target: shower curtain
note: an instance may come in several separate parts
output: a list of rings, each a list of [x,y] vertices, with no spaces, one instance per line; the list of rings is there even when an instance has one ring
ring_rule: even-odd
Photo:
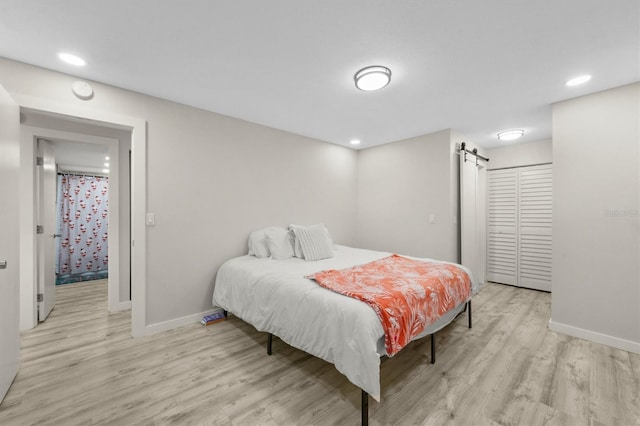
[[[56,245],[56,285],[75,282],[108,278],[108,178],[101,176],[91,176],[71,174],[59,174],[57,187],[58,191],[57,202],[57,232],[60,236]]]

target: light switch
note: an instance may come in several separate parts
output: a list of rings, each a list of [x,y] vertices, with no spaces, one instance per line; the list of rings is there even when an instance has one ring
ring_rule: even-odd
[[[146,225],[155,225],[155,214],[153,213],[147,213],[146,216]]]
[[[436,215],[434,214],[429,214],[429,223],[432,224],[436,223]]]

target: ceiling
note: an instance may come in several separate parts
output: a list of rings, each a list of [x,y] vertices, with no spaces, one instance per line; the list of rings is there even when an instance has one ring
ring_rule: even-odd
[[[58,164],[60,171],[65,171],[87,173],[107,174],[108,167],[104,165],[108,163],[108,146],[102,144],[84,143],[57,139],[51,140],[55,155],[56,163]]]
[[[360,149],[451,128],[485,148],[497,147],[496,132],[518,127],[527,131],[521,142],[551,138],[551,103],[640,81],[640,2],[636,0],[566,0],[544,1],[520,0],[410,0],[394,1],[364,0],[251,0],[187,0],[183,1],[131,0],[90,1],[80,0],[0,0],[0,56],[40,66],[346,146],[353,137],[361,140]],[[392,82],[385,88],[372,94],[355,89],[353,74],[366,65],[385,65],[392,70]],[[74,53],[88,61],[86,67],[78,68],[62,63],[56,55],[62,51]],[[586,85],[570,88],[564,82],[582,73],[594,76]]]

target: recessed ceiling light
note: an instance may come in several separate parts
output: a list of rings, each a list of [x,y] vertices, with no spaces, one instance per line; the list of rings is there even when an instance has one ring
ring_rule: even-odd
[[[583,75],[571,79],[566,82],[566,85],[572,87],[572,86],[576,86],[587,82],[591,79],[591,75]]]
[[[104,165],[105,167],[109,167],[109,163],[107,162],[105,162]]]
[[[107,160],[110,160],[110,158],[111,157],[107,156],[106,155],[105,160],[109,161]]]
[[[69,64],[76,66],[84,66],[86,65],[86,61],[79,57],[75,55],[68,53],[62,52],[58,54],[59,59]]]
[[[362,142],[360,140],[354,139],[350,141],[350,144],[353,145],[358,145]]]
[[[383,88],[389,84],[391,77],[391,72],[388,67],[380,66],[370,66],[362,69],[357,72],[354,77],[356,87],[361,90],[366,91],[375,91]]]
[[[109,169],[102,169],[102,172],[105,173],[109,173]]]
[[[520,129],[515,129],[517,130],[510,130],[501,132],[497,134],[497,136],[499,140],[508,141],[514,140],[519,138],[523,136],[524,134],[524,130]]]

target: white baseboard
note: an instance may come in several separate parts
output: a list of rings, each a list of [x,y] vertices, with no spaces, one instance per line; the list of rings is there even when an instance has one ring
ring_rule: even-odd
[[[143,335],[149,335],[161,332],[166,331],[186,325],[197,323],[201,320],[203,316],[208,315],[219,312],[222,312],[222,308],[216,308],[199,313],[185,316],[175,319],[152,324],[146,326],[142,334]]]
[[[114,308],[113,306],[110,312],[118,312],[127,310],[131,310],[131,301],[123,301],[125,302],[119,302]]]
[[[550,330],[597,343],[602,344],[633,353],[640,354],[640,342],[635,342],[596,332],[571,326],[565,324],[554,322],[550,319],[549,324]]]

